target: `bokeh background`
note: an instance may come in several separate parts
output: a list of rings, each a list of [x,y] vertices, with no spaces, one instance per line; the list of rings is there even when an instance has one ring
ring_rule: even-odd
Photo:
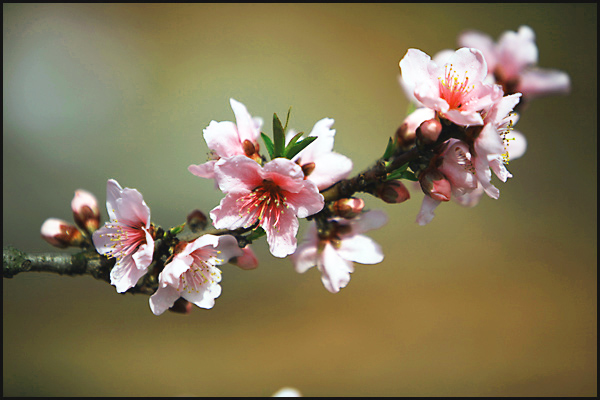
[[[386,259],[378,265],[357,265],[349,285],[336,295],[326,291],[315,268],[302,275],[295,272],[290,260],[271,257],[264,239],[254,246],[262,265],[251,272],[223,265],[223,292],[212,310],[195,309],[189,316],[167,313],[157,318],[150,312],[147,296],[116,293],[115,288],[89,277],[65,277],[43,273],[26,273],[3,281],[3,395],[8,396],[269,396],[283,386],[293,386],[306,396],[591,396],[597,395],[597,61],[597,6],[593,4],[110,4],[3,4],[3,242],[29,252],[59,252],[39,238],[39,228],[46,217],[71,218],[70,202],[76,188],[90,190],[104,204],[106,179],[111,178],[140,191],[151,208],[153,222],[166,228],[182,223],[191,209],[211,210],[222,197],[210,181],[191,176],[186,166],[206,161],[207,148],[201,133],[211,120],[235,120],[228,101],[231,96],[245,104],[253,116],[262,116],[268,133],[273,112],[283,116],[292,105],[291,128],[308,132],[321,117],[335,118],[336,150],[354,160],[354,174],[371,165],[402,121],[409,104],[398,84],[398,62],[412,46],[431,54],[455,46],[460,31],[477,28],[495,38],[526,23],[536,31],[540,67],[565,70],[572,79],[572,94],[538,99],[525,110],[516,128],[528,136],[528,154],[508,165],[515,178],[499,184],[500,200],[484,199],[471,210],[452,203],[440,206],[432,223],[422,228],[414,222],[423,196],[417,190],[406,204],[389,205],[363,195],[369,207],[386,210],[391,222],[369,235],[381,244]]]

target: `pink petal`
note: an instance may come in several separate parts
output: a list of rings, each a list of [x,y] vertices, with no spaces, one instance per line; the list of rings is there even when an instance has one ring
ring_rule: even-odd
[[[160,287],[173,286],[171,287],[177,288],[179,287],[180,279],[181,275],[188,271],[192,265],[193,259],[190,255],[181,253],[175,255],[170,263],[166,264],[164,268],[161,272],[159,276]]]
[[[300,166],[293,161],[283,158],[275,158],[263,166],[262,174],[263,178],[272,180],[275,183],[281,188],[286,191],[297,193],[303,189],[303,181],[304,175]]]
[[[242,155],[238,155],[227,159],[220,159],[215,165],[215,178],[220,190],[226,193],[238,193],[251,191],[260,185],[263,179],[260,165],[252,159]]]
[[[475,125],[473,126],[483,125],[483,120],[480,114],[476,112],[464,112],[457,110],[453,109],[448,111],[444,113],[444,117],[458,125],[464,126],[468,126]]]
[[[389,219],[387,215],[384,211],[380,210],[371,210],[366,212],[351,220],[352,232],[354,234],[360,234],[371,230],[378,229],[385,225]]]
[[[299,245],[297,249],[291,256],[292,262],[293,260],[295,270],[299,273],[304,273],[309,269],[317,265],[318,260],[318,256],[316,242],[313,243],[309,242],[305,242]]]
[[[368,237],[363,235],[355,235],[343,239],[340,247],[337,251],[338,255],[347,260],[357,262],[363,264],[373,264],[380,263],[384,257],[380,246],[375,241]]]
[[[98,253],[102,255],[108,255],[112,253],[115,243],[113,239],[114,235],[118,234],[118,230],[112,227],[108,227],[105,225],[93,233],[92,237],[93,243]]]
[[[448,60],[446,64],[450,64],[458,77],[468,76],[470,82],[482,82],[488,74],[487,64],[482,52],[474,48],[460,48]],[[444,67],[440,67],[440,72],[438,76],[444,76]]]
[[[133,259],[137,268],[145,271],[151,263],[153,258],[154,245],[154,241],[151,235],[146,229],[142,228],[144,230],[146,239],[146,243],[138,247],[138,248],[132,256]]]
[[[423,226],[429,223],[435,216],[433,212],[437,206],[441,203],[441,201],[435,200],[430,197],[426,195],[424,196],[420,211],[417,217],[416,221],[419,225]]]
[[[122,189],[118,182],[113,179],[109,179],[107,183],[107,196],[106,205],[110,220],[115,222],[116,218],[115,211],[117,209],[117,205],[116,200],[121,198],[121,193]]]
[[[517,90],[529,99],[546,95],[557,93],[565,94],[570,92],[570,80],[569,75],[561,71],[544,69],[532,69],[522,73],[520,83]]]
[[[270,250],[273,256],[281,258],[294,253],[297,245],[296,236],[298,230],[299,224],[298,220],[294,214],[288,210],[286,210],[280,214],[278,225],[274,225],[266,218],[261,221],[261,227],[265,230]]]
[[[210,216],[216,229],[235,229],[252,225],[255,221],[254,215],[240,211],[237,200],[242,197],[247,193],[242,192],[240,193],[232,193],[228,194],[221,200],[220,205],[210,211]]]
[[[330,118],[323,118],[316,123],[308,136],[311,137],[318,137],[313,142],[298,154],[303,164],[309,163],[315,161],[320,155],[329,154],[333,150],[334,142],[335,130],[331,128],[334,123],[334,120]]]
[[[124,223],[130,226],[135,226],[141,224],[147,228],[150,228],[150,210],[143,199],[142,195],[135,189],[124,188],[121,193],[121,198],[116,200],[117,207],[115,211],[116,218],[119,222]]]
[[[307,179],[315,183],[320,191],[325,189],[337,182],[347,177],[353,168],[352,161],[346,156],[332,152],[318,155],[314,161],[315,163],[315,168],[309,175]]]
[[[241,103],[232,98],[230,100],[231,107],[235,115],[236,119],[237,131],[239,135],[239,142],[243,143],[246,139],[253,143],[257,142],[259,137],[262,124],[262,120],[257,118],[253,119],[244,104]]]
[[[526,26],[521,26],[518,32],[508,31],[504,32],[499,39],[496,51],[498,59],[498,66],[501,67],[503,79],[507,80],[516,79],[525,67],[536,64],[538,59],[538,50],[535,41],[535,36],[533,30]]]
[[[488,66],[488,71],[493,71],[497,62],[495,52],[496,44],[491,37],[478,31],[469,30],[471,31],[466,31],[459,35],[458,42],[459,47],[476,48],[482,52]]]
[[[222,289],[220,285],[215,283],[209,284],[203,284],[198,292],[192,292],[182,291],[180,296],[199,307],[209,309],[213,307],[215,303],[215,299],[221,295]]]
[[[321,259],[322,261],[319,266],[322,274],[321,279],[326,289],[332,293],[337,293],[342,288],[346,287],[350,280],[350,273],[354,271],[353,263],[341,257],[331,245],[327,243],[322,252]]]
[[[406,54],[402,59],[399,64],[401,70],[402,78],[406,85],[414,91],[415,88],[422,83],[430,81],[431,77],[428,68],[432,62],[430,56],[418,49],[409,49]]]
[[[195,165],[191,165],[188,167],[188,171],[197,176],[202,178],[213,179],[215,178],[214,171],[214,167],[217,161],[218,160],[211,160],[203,164]]]
[[[115,286],[118,293],[122,293],[130,288],[135,286],[140,278],[148,271],[146,270],[137,268],[133,259],[130,255],[128,255],[121,259],[120,259],[110,272],[111,285]]]
[[[209,149],[214,150],[219,157],[230,157],[236,155],[241,155],[245,154],[242,145],[243,140],[240,140],[236,126],[233,122],[227,121],[218,122],[216,121],[211,121],[208,127],[203,130],[203,135]]]
[[[150,307],[152,311],[155,315],[160,315],[170,308],[174,304],[176,300],[180,298],[180,294],[177,289],[171,286],[166,286],[162,287],[159,287],[155,293],[150,297],[149,302]]]
[[[300,218],[305,218],[320,211],[324,205],[324,197],[319,192],[315,183],[308,180],[302,181],[303,186],[301,191],[297,193],[286,193],[286,205]]]
[[[525,137],[521,132],[512,130],[505,135],[506,141],[506,149],[509,154],[509,159],[511,160],[519,158],[525,154],[527,146],[527,142]]]

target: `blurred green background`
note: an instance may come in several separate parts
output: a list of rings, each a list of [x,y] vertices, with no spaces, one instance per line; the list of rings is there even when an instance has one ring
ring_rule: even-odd
[[[223,265],[223,292],[212,311],[195,308],[191,315],[152,315],[146,295],[118,295],[114,288],[89,276],[76,278],[32,272],[3,280],[3,392],[4,396],[269,396],[283,386],[297,387],[305,396],[591,396],[597,395],[597,112],[597,5],[591,4],[153,4],[3,4],[3,242],[33,253],[58,251],[39,238],[39,227],[48,216],[71,220],[70,200],[78,187],[93,192],[104,205],[107,178],[140,190],[151,209],[153,222],[166,228],[179,224],[194,207],[209,212],[222,197],[210,181],[192,176],[186,166],[206,161],[207,148],[201,133],[211,120],[235,120],[228,101],[231,96],[245,104],[253,116],[262,116],[268,133],[273,112],[283,116],[292,105],[291,128],[308,132],[321,117],[335,118],[336,150],[354,160],[354,174],[371,165],[404,118],[408,103],[398,83],[398,62],[411,46],[432,55],[445,48],[455,48],[457,35],[464,29],[479,29],[497,39],[502,32],[527,24],[536,31],[540,67],[565,70],[572,79],[572,94],[538,99],[526,109],[516,127],[528,137],[528,153],[508,166],[514,177],[504,184],[495,180],[502,193],[498,201],[486,197],[472,210],[453,203],[440,206],[432,223],[422,228],[414,222],[423,196],[417,189],[408,203],[393,206],[364,196],[369,207],[386,210],[391,222],[369,235],[382,245],[386,259],[378,265],[357,265],[349,285],[335,296],[324,289],[316,268],[297,275],[290,260],[271,257],[264,239],[254,246],[262,265],[251,272]]]

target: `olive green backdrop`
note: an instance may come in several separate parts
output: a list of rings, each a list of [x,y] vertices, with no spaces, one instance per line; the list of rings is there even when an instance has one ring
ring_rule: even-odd
[[[190,316],[168,313],[156,318],[149,309],[147,296],[116,293],[115,288],[89,277],[69,277],[31,272],[3,280],[3,394],[9,396],[269,396],[284,385],[296,387],[306,396],[595,396],[597,392],[597,196],[597,5],[589,4],[296,4],[64,5],[4,4],[3,13],[3,242],[31,252],[58,251],[39,238],[39,227],[48,216],[71,220],[70,202],[76,188],[95,192],[104,210],[106,180],[112,178],[143,193],[155,223],[167,228],[182,222],[191,209],[211,210],[223,196],[208,182],[188,173],[188,164],[205,162],[207,149],[201,133],[211,120],[235,120],[227,99],[241,100],[253,115],[263,117],[268,132],[273,111],[283,116],[292,105],[291,128],[307,131],[322,117],[335,118],[336,150],[354,160],[354,174],[371,165],[404,118],[408,103],[398,83],[398,62],[412,46],[432,55],[445,48],[455,48],[457,35],[464,29],[480,29],[495,38],[526,23],[536,31],[540,67],[565,70],[572,78],[572,94],[540,99],[531,104],[515,127],[528,137],[528,153],[508,166],[514,177],[504,184],[495,180],[502,193],[498,201],[486,197],[472,210],[453,203],[440,205],[433,222],[424,228],[414,223],[423,196],[416,190],[408,203],[392,206],[365,196],[369,207],[386,210],[391,222],[369,235],[382,245],[386,259],[378,265],[357,265],[349,285],[338,294],[326,292],[315,269],[297,275],[289,259],[272,258],[263,239],[254,246],[262,265],[255,271],[242,271],[231,265],[223,265],[223,292],[212,311],[195,308]]]

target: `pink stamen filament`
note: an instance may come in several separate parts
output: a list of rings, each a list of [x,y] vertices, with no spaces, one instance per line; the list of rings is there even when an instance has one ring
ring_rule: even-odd
[[[134,253],[141,245],[146,244],[146,238],[145,231],[141,225],[133,226],[126,225],[115,221],[116,222],[106,224],[107,228],[112,229],[117,232],[104,234],[112,239],[110,240],[115,242],[112,247],[109,257],[115,257],[119,261],[126,256]]]
[[[284,208],[287,208],[286,202],[286,198],[279,186],[268,180],[264,180],[262,185],[259,186],[250,193],[238,199],[239,204],[240,216],[242,216],[244,211],[248,214],[252,214],[252,219],[248,222],[247,226],[254,224],[257,220],[261,221],[265,220],[272,225],[275,226],[279,223],[280,217],[284,212]]]
[[[463,79],[459,80],[456,71],[452,68],[452,64],[445,66],[445,75],[443,78],[439,78],[440,92],[441,96],[449,105],[450,109],[460,109],[466,101],[466,97],[474,87],[474,85],[469,86],[469,79],[466,71]]]

